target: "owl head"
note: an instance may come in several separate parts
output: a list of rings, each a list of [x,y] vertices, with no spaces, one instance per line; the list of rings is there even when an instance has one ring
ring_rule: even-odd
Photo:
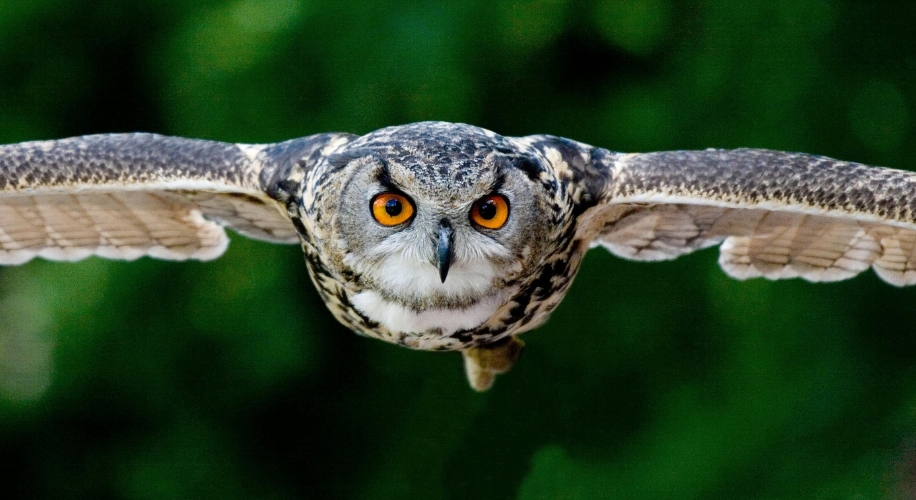
[[[554,197],[530,177],[541,158],[523,151],[508,139],[476,127],[452,123],[429,122],[382,129],[354,140],[328,159],[329,167],[340,180],[331,219],[326,221],[329,251],[350,281],[351,302],[358,311],[391,331],[419,335],[424,333],[442,335],[479,327],[497,312],[514,292],[520,279],[543,259],[552,239],[550,201]]]

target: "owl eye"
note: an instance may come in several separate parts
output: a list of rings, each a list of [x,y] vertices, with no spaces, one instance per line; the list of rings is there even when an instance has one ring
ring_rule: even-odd
[[[415,210],[411,201],[406,197],[402,195],[394,193],[381,193],[374,197],[371,204],[372,214],[376,221],[385,226],[395,226],[403,223],[409,220],[413,215]]]
[[[509,208],[508,201],[503,195],[490,195],[476,201],[472,207],[470,215],[472,222],[481,227],[489,229],[498,229],[505,225],[508,219],[509,213]]]

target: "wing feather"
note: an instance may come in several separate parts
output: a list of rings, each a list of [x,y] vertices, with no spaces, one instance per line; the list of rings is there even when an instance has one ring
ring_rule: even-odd
[[[779,279],[800,277],[813,282],[849,279],[871,267],[883,280],[898,286],[916,284],[916,177],[913,173],[846,162],[806,154],[744,149],[732,150],[682,151],[600,157],[606,158],[607,184],[585,230],[595,233],[594,242],[621,257],[637,260],[665,260],[709,246],[720,245],[720,264],[727,274],[739,279],[759,277]]]
[[[284,207],[266,194],[260,179],[269,158],[262,153],[270,146],[240,145],[146,134],[107,134],[0,146],[0,265],[20,264],[35,257],[71,261],[93,256],[130,261],[145,255],[168,260],[213,259],[225,252],[228,241],[223,225],[251,237],[279,243],[295,243],[298,237]]]

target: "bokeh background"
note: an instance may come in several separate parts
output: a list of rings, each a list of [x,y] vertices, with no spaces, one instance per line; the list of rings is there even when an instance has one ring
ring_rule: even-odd
[[[895,289],[869,274],[838,284],[730,280],[717,268],[715,249],[656,264],[625,262],[598,250],[589,254],[573,290],[547,326],[524,336],[529,348],[520,363],[485,395],[467,388],[458,354],[413,352],[355,336],[334,322],[309,283],[300,250],[234,238],[225,257],[212,263],[114,262],[92,259],[73,265],[36,261],[0,272],[0,498],[207,498],[516,499],[862,499],[916,498],[916,289]],[[624,152],[742,146],[802,151],[885,166],[916,169],[916,3],[810,0],[648,0],[402,1],[308,0],[0,0],[0,143],[105,132],[145,131],[240,142],[272,142],[325,131],[367,132],[384,126],[429,119],[468,122],[508,135],[550,133]]]

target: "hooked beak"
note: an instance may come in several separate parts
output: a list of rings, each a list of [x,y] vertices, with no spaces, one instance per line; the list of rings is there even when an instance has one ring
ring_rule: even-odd
[[[437,250],[437,265],[439,272],[441,283],[445,281],[449,270],[452,258],[452,246],[454,233],[450,224],[447,220],[443,219],[440,223],[438,231]]]

